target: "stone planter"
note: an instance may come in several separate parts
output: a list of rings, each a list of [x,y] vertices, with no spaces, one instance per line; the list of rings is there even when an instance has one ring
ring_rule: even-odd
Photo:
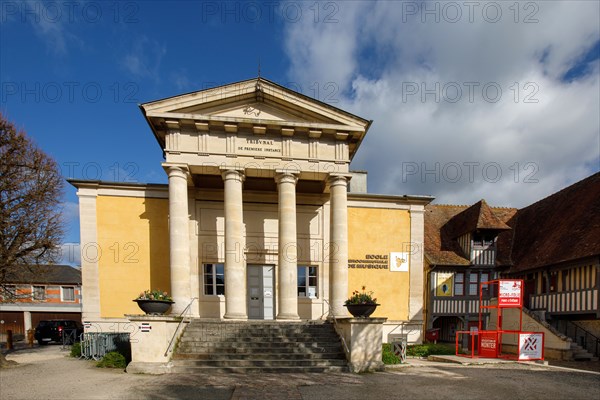
[[[368,318],[376,309],[379,304],[349,304],[345,305],[352,316],[356,318]]]
[[[141,310],[145,312],[145,314],[150,315],[161,315],[167,312],[171,307],[174,302],[170,301],[150,300],[141,300],[132,300],[137,303]]]

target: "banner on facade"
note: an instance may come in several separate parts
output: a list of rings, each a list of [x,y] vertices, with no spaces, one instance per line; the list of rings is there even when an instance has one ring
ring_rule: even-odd
[[[519,360],[538,360],[543,359],[543,352],[544,340],[543,333],[519,333]]]
[[[436,297],[449,297],[453,296],[453,278],[454,274],[451,272],[436,272],[437,279],[436,286]]]
[[[522,307],[522,280],[499,280],[499,286],[498,305],[505,307]]]

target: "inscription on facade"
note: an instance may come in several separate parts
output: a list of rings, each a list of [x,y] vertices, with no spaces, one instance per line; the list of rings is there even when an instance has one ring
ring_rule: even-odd
[[[237,147],[238,152],[247,153],[263,153],[261,154],[270,153],[281,153],[281,143],[278,141],[270,139],[245,138],[245,143]]]
[[[366,254],[364,259],[348,259],[348,268],[363,269],[388,269],[388,255],[378,254]]]

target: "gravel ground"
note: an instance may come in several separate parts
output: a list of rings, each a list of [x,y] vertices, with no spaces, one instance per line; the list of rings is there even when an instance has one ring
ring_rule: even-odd
[[[327,399],[361,400],[370,399],[503,399],[512,398],[535,399],[600,399],[600,374],[533,365],[509,364],[470,366],[429,362],[422,360],[411,360],[411,364],[392,371],[370,374],[233,374],[167,375],[157,376],[128,374],[122,371],[96,368],[94,362],[69,358],[68,353],[59,346],[53,345],[14,351],[6,357],[19,362],[18,366],[0,370],[0,399],[193,399],[255,399],[266,400]]]

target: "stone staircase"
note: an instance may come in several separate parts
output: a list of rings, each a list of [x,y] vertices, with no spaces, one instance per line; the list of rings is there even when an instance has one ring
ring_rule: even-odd
[[[188,325],[178,343],[172,362],[171,373],[224,372],[293,372],[297,373],[312,372],[335,372],[348,371],[345,354],[340,340],[331,323],[320,321],[286,322],[264,321],[233,322],[217,320],[194,320]]]
[[[571,344],[571,348],[573,360],[580,361],[597,361],[600,360],[581,346],[573,342]]]

